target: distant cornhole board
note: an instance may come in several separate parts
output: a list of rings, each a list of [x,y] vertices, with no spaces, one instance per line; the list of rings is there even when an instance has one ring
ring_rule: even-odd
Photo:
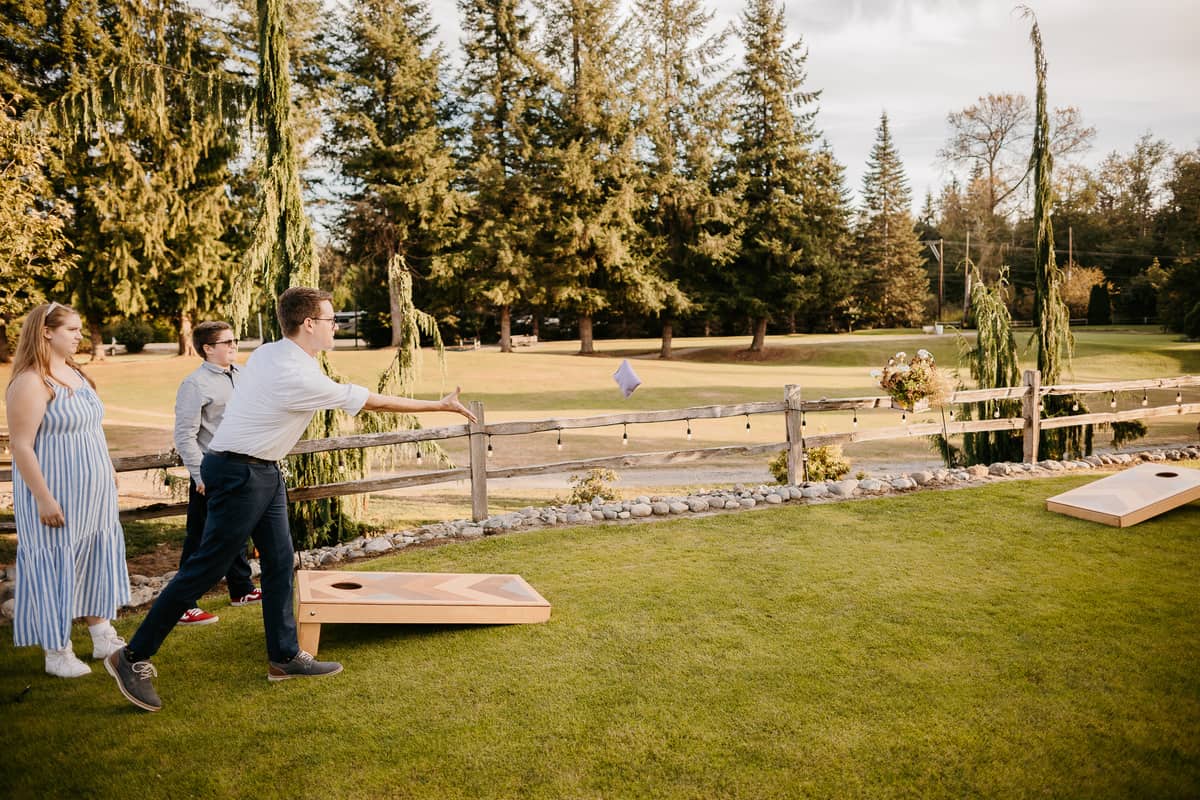
[[[1047,499],[1047,510],[1083,519],[1120,527],[1131,526],[1200,498],[1200,470],[1183,468],[1159,463],[1152,463],[1137,466]]]
[[[322,623],[485,624],[539,623],[549,619],[552,606],[519,575],[491,574],[406,573],[300,570],[297,579],[299,599],[297,619],[300,648],[312,654],[317,654]]]

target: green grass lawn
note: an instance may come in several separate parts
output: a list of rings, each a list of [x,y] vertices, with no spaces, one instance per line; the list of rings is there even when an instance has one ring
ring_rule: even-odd
[[[803,506],[639,524],[535,531],[399,554],[362,565],[373,570],[519,572],[554,604],[549,624],[507,627],[325,626],[320,655],[343,661],[346,673],[329,679],[268,684],[258,610],[211,603],[222,619],[216,627],[176,630],[156,658],[165,709],[151,716],[127,705],[106,673],[69,681],[43,675],[40,651],[0,643],[0,748],[6,797],[596,798],[961,797],[1182,798],[1200,795],[1200,599],[1200,503],[1124,531],[1048,513],[1044,498],[1095,478],[1075,476],[837,504]],[[117,624],[127,636],[141,619],[135,615]]]

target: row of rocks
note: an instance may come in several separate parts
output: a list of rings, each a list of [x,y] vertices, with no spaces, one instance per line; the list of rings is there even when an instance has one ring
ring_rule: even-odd
[[[332,546],[295,553],[294,566],[303,569],[316,569],[372,557],[417,545],[449,540],[470,540],[517,530],[560,525],[574,525],[750,509],[792,502],[828,502],[863,496],[876,496],[911,491],[921,488],[940,488],[1005,479],[1044,476],[1067,471],[1130,466],[1138,463],[1200,459],[1200,445],[1161,450],[1094,455],[1078,460],[1045,460],[1034,463],[1000,462],[963,468],[923,470],[904,474],[789,485],[734,486],[730,489],[705,490],[682,497],[642,496],[629,500],[594,499],[591,503],[530,507],[490,517],[481,521],[459,520],[430,524],[411,530],[359,538]],[[149,604],[176,573],[155,577],[131,574],[131,608]],[[0,616],[11,619],[13,604],[12,595],[15,567],[0,568]],[[257,578],[261,569],[257,560],[250,560],[252,575]]]

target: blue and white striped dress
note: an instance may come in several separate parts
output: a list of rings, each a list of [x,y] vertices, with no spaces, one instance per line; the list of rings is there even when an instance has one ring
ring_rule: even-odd
[[[118,519],[117,493],[102,426],[103,404],[88,382],[75,391],[50,383],[56,397],[49,402],[33,446],[50,491],[63,510],[66,526],[56,528],[41,524],[36,500],[14,464],[13,474],[14,506],[18,534],[15,583],[14,644],[18,646],[40,645],[48,650],[69,646],[72,620],[85,615],[114,619],[118,608],[130,601],[123,532]]]

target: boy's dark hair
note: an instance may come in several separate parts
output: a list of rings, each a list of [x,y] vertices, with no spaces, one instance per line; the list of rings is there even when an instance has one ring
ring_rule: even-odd
[[[332,301],[332,295],[328,292],[309,287],[291,287],[280,295],[277,302],[277,317],[282,333],[286,336],[291,336],[299,330],[305,319],[319,317],[321,301]]]
[[[207,360],[207,355],[204,350],[204,345],[213,345],[220,337],[221,332],[233,329],[229,323],[222,321],[204,321],[195,326],[192,331],[192,339],[195,350],[203,359]]]

